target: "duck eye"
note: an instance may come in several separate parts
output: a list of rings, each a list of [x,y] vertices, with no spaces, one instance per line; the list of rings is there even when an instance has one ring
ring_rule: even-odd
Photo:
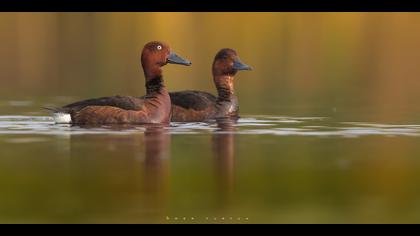
[[[161,44],[160,46],[159,44],[157,47],[158,50],[161,50],[162,48]]]

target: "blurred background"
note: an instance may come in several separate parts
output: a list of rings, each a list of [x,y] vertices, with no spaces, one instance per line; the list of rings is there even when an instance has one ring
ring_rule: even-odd
[[[235,86],[243,114],[326,116],[347,120],[370,120],[388,122],[403,122],[420,121],[420,107],[416,102],[420,96],[419,64],[420,58],[420,13],[0,13],[0,99],[15,100],[36,100],[47,103],[52,99],[48,96],[63,97],[61,105],[79,99],[113,95],[141,95],[145,93],[144,80],[139,58],[143,45],[152,40],[160,40],[169,43],[174,51],[193,62],[193,67],[167,66],[163,70],[167,87],[171,91],[189,89],[215,91],[211,76],[211,64],[214,56],[220,48],[229,47],[236,49],[243,61],[254,67],[254,71],[238,73]],[[4,107],[2,114],[13,112]]]

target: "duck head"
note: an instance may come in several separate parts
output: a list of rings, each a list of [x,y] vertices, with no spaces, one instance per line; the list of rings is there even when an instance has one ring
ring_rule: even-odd
[[[153,41],[146,44],[143,49],[141,57],[141,61],[146,77],[147,78],[153,75],[161,73],[161,67],[167,64],[176,64],[189,66],[193,63],[179,56],[171,50],[171,48],[165,43],[157,41]]]
[[[251,67],[241,62],[235,50],[228,48],[224,48],[219,51],[215,56],[212,68],[213,78],[216,87],[218,92],[219,100],[225,100],[229,101],[234,93],[234,86],[233,81],[236,73],[241,70],[252,70]]]
[[[214,59],[213,66],[213,75],[218,76],[233,76],[240,70],[252,70],[252,67],[249,66],[241,62],[241,61],[235,50],[228,48],[224,48],[219,51],[216,55]]]

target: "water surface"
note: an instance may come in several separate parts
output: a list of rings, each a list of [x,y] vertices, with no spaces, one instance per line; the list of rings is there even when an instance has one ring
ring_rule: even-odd
[[[420,192],[416,188],[420,166],[420,124],[389,124],[366,122],[341,121],[328,117],[303,117],[260,115],[243,115],[238,121],[222,120],[205,123],[173,123],[168,126],[151,125],[85,127],[55,124],[49,115],[35,109],[34,104],[14,102],[8,106],[26,106],[35,112],[24,112],[20,115],[0,115],[0,189],[0,222],[54,222],[165,223],[190,222],[216,223],[229,222],[235,223],[338,222],[418,222]]]

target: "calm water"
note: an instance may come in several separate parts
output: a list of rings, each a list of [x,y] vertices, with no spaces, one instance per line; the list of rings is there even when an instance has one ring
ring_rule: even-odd
[[[299,117],[244,114],[238,122],[226,121],[217,121],[210,123],[172,123],[169,127],[153,126],[118,126],[84,127],[54,124],[52,118],[38,109],[43,103],[25,101],[3,101],[3,110],[14,111],[20,115],[0,115],[0,222],[47,222],[174,223],[185,222],[220,223],[269,222],[273,223],[300,222],[419,222],[420,206],[420,192],[416,186],[419,180],[420,158],[420,124],[385,124],[381,123],[342,121],[328,117]],[[59,104],[61,98],[49,98]]]

